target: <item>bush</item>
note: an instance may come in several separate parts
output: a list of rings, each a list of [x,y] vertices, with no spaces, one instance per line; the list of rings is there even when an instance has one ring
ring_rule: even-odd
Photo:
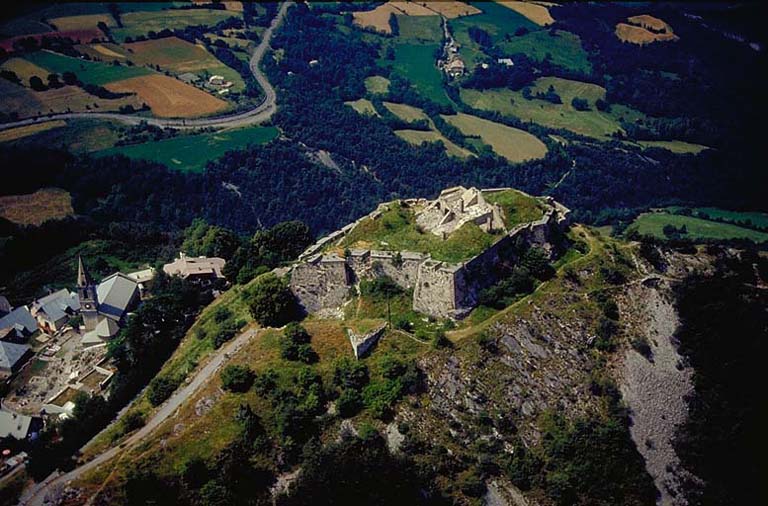
[[[345,357],[336,362],[333,381],[336,386],[344,390],[360,390],[369,382],[369,373],[368,368],[365,364],[347,357]]]
[[[486,491],[486,486],[482,478],[479,474],[476,469],[469,469],[459,474],[457,481],[457,485],[463,494],[470,497],[480,497],[484,495]]]
[[[229,365],[224,368],[220,374],[223,389],[233,392],[245,392],[250,389],[254,381],[255,376],[252,370],[248,366],[234,365]]]
[[[647,339],[640,337],[634,337],[630,343],[633,349],[639,353],[648,360],[652,360],[653,356],[652,349]]]
[[[147,391],[148,399],[153,406],[157,406],[161,404],[170,397],[180,384],[181,380],[178,378],[171,378],[164,376],[156,376],[150,383]]]
[[[304,327],[296,323],[289,323],[286,327],[280,340],[281,357],[287,360],[296,361],[300,361],[306,363],[313,363],[319,358],[310,345],[311,338]]]
[[[362,397],[358,391],[353,389],[344,389],[342,392],[337,401],[337,407],[339,415],[343,418],[349,418],[357,414],[362,407]]]
[[[272,274],[268,274],[258,280],[246,296],[246,300],[253,318],[260,324],[264,326],[280,326],[299,318],[299,309],[295,298],[285,282]]]
[[[572,107],[578,111],[587,111],[590,109],[588,101],[585,99],[577,97],[574,97],[571,102]]]
[[[361,295],[368,296],[379,299],[384,299],[396,296],[403,293],[402,288],[398,285],[388,276],[380,276],[371,280],[362,280],[360,283],[360,291]]]
[[[432,343],[434,347],[438,349],[451,348],[453,347],[453,343],[448,339],[444,331],[440,330],[433,337]]]

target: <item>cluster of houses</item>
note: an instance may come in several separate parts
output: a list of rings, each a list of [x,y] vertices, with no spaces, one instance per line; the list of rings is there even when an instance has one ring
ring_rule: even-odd
[[[33,301],[29,304],[14,308],[5,297],[0,295],[0,379],[9,382],[28,362],[35,353],[29,344],[33,338],[39,343],[47,343],[52,337],[76,330],[80,349],[87,350],[103,346],[119,332],[146,294],[146,286],[155,276],[155,269],[150,268],[126,274],[116,272],[97,283],[92,279],[81,258],[79,257],[76,290],[60,289]],[[46,414],[66,414],[74,408],[73,398],[77,391],[100,393],[115,372],[105,359],[88,368],[88,373],[47,401],[42,407]],[[180,277],[205,285],[224,278],[223,271],[226,261],[220,258],[189,257],[181,253],[177,259],[163,266],[163,270],[167,275]],[[0,440],[10,437],[20,440],[34,439],[42,426],[41,418],[17,413],[0,406]],[[54,345],[37,349],[44,356],[59,348]]]
[[[211,75],[204,81],[199,75],[189,72],[178,75],[178,78],[186,84],[198,84],[202,83],[205,88],[215,91],[220,95],[228,94],[234,83],[225,79],[225,77],[220,75]]]
[[[466,71],[466,66],[459,54],[459,46],[453,37],[447,34],[446,42],[444,48],[444,55],[437,63],[438,68],[444,72],[450,77],[455,79],[464,75]]]

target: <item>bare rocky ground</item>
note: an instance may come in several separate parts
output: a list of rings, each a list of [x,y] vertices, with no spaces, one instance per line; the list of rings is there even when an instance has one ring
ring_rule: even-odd
[[[683,367],[672,338],[679,322],[673,304],[661,294],[660,288],[637,285],[631,289],[628,299],[640,315],[641,321],[636,328],[648,341],[652,350],[652,356],[647,358],[631,348],[625,351],[623,365],[620,372],[622,379],[620,387],[624,400],[631,411],[630,433],[639,451],[646,461],[646,466],[660,493],[657,504],[664,506],[682,506],[688,504],[680,492],[680,463],[672,445],[672,439],[678,426],[684,422],[688,412],[685,397],[692,389],[692,369]]]

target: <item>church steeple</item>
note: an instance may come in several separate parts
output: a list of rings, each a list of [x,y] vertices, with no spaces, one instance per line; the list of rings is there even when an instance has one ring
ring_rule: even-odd
[[[96,292],[96,288],[91,279],[85,267],[81,255],[78,258],[78,266],[77,289],[83,318],[86,331],[94,330],[99,321],[98,306],[98,301]]]
[[[92,283],[89,275],[87,271],[84,266],[81,254],[78,257],[78,267],[77,286],[80,288],[84,288],[90,286]]]

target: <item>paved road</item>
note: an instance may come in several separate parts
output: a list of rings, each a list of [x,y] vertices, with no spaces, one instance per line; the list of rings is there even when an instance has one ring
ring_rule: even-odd
[[[203,385],[207,382],[232,355],[236,353],[253,338],[258,335],[259,329],[249,329],[217,351],[209,361],[192,379],[188,384],[174,393],[142,428],[117,447],[112,448],[99,455],[90,461],[65,474],[55,473],[31,489],[21,497],[19,505],[42,506],[46,504],[46,494],[78,478],[87,472],[105,463],[140,442],[166,420]]]
[[[72,113],[62,113],[26,119],[13,122],[0,124],[0,131],[11,128],[62,119],[97,119],[112,120],[134,125],[144,122],[159,127],[171,127],[181,129],[191,129],[207,127],[237,127],[261,123],[271,118],[276,109],[276,92],[259,68],[261,60],[268,48],[274,31],[282,21],[287,10],[295,2],[286,0],[281,6],[270,26],[264,33],[261,41],[254,50],[249,63],[251,72],[265,93],[265,97],[261,104],[251,110],[216,117],[193,119],[165,119],[139,116],[128,114],[92,112]]]

